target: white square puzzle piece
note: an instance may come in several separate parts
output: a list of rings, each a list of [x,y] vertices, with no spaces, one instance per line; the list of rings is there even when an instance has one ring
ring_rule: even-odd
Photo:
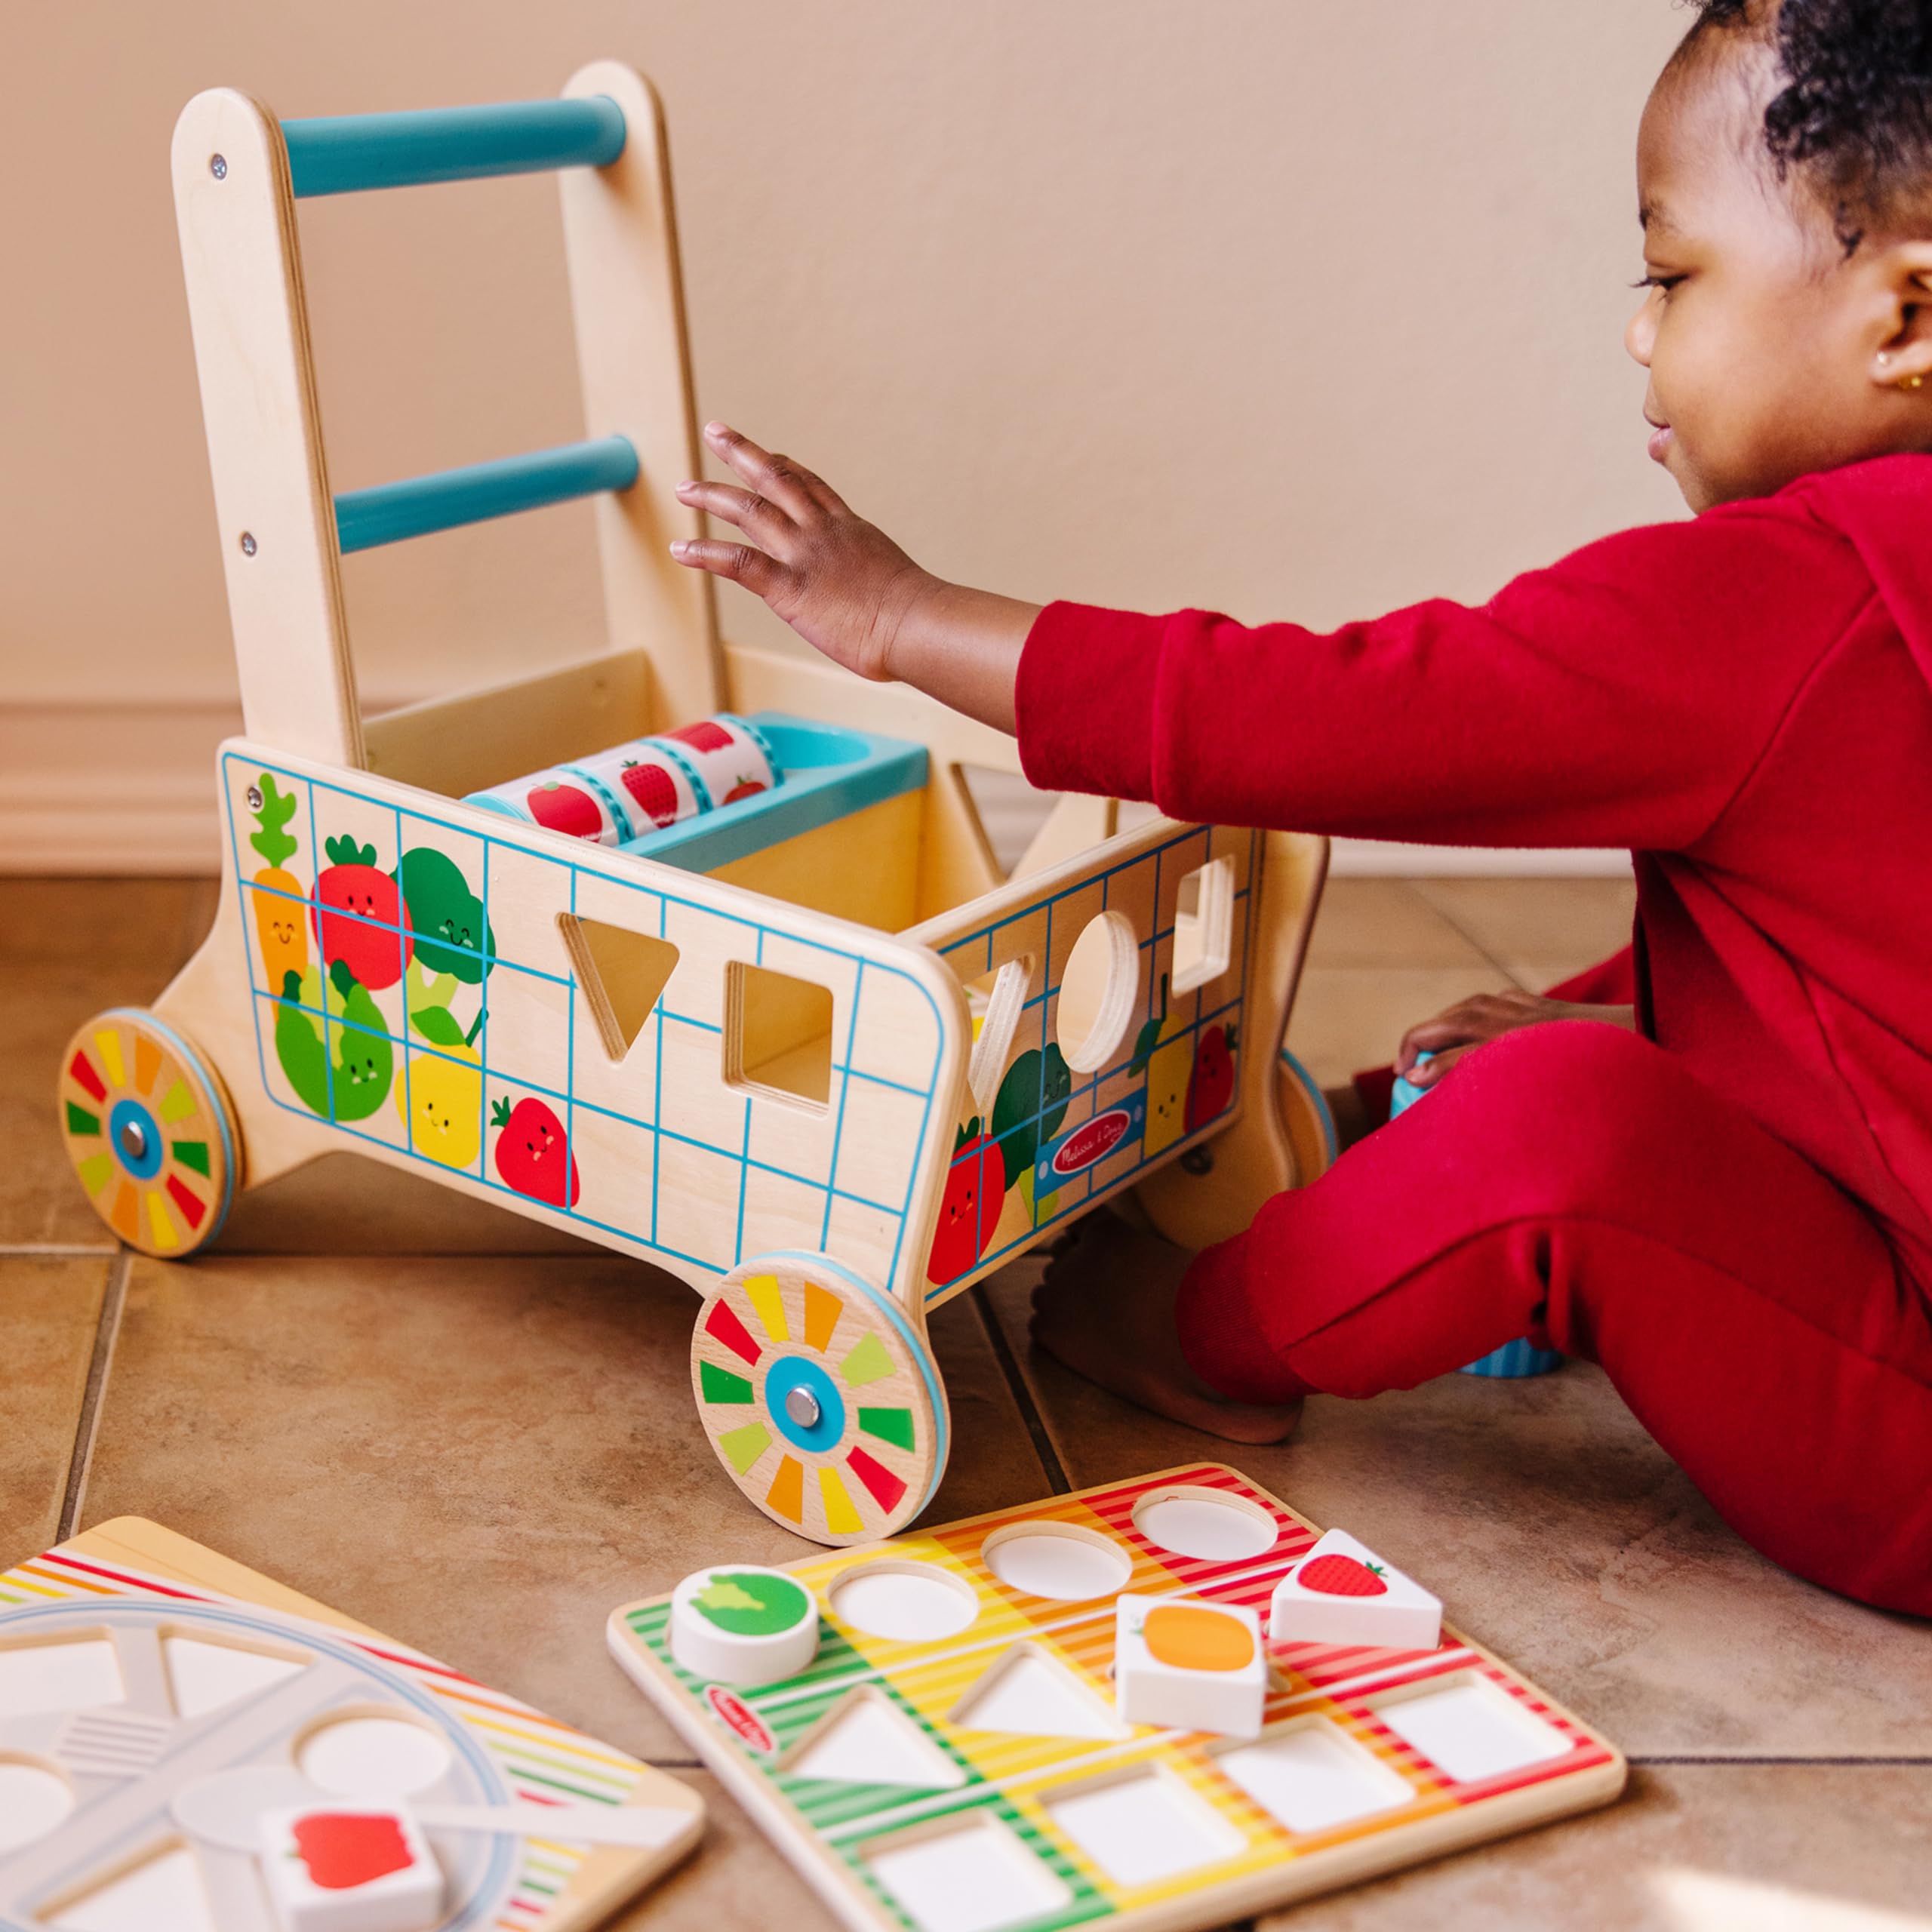
[[[265,1875],[283,1932],[431,1932],[443,1916],[445,1881],[432,1850],[408,1814],[388,1807],[311,1806],[269,1814],[262,1820],[260,1841]]]
[[[1260,1732],[1269,1673],[1257,1615],[1252,1609],[1194,1600],[1124,1594],[1118,1598],[1115,1673],[1115,1702],[1120,1716],[1131,1723],[1251,1738]]]
[[[1413,1651],[1433,1650],[1440,1641],[1441,1605],[1439,1600],[1344,1531],[1331,1529],[1277,1583],[1271,1599],[1269,1634],[1271,1642],[1358,1645]]]

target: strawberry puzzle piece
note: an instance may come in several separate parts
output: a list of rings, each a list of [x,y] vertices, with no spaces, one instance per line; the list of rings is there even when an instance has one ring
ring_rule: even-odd
[[[1272,1643],[1313,1643],[1414,1651],[1433,1650],[1441,1640],[1441,1601],[1345,1532],[1331,1529],[1277,1583],[1271,1601],[1268,1635]]]

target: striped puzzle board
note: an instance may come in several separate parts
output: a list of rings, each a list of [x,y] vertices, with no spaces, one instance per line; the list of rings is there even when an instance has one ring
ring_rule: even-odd
[[[274,1932],[275,1920],[252,1856],[201,1841],[174,1816],[176,1794],[198,1776],[290,1777],[334,1725],[401,1725],[420,1782],[410,1794],[426,1802],[537,1807],[561,1819],[571,1807],[664,1806],[688,1815],[674,1838],[653,1850],[597,1849],[543,1836],[429,1832],[447,1885],[443,1931],[570,1932],[598,1923],[693,1847],[703,1829],[703,1804],[688,1787],[533,1709],[153,1524],[131,1517],[109,1522],[0,1575],[0,1770],[14,1779],[0,1791],[0,1932],[127,1924],[152,1932]]]
[[[1446,1626],[1435,1651],[1412,1652],[1268,1643],[1271,1677],[1261,1737],[1253,1741],[1118,1724],[1112,1714],[1115,1598],[1124,1589],[1267,1608],[1275,1583],[1318,1537],[1317,1527],[1231,1467],[1201,1463],[831,1553],[786,1566],[817,1597],[820,1648],[804,1673],[761,1689],[734,1690],[694,1678],[670,1655],[668,1596],[623,1606],[610,1620],[612,1651],[846,1923],[863,1932],[1044,1932],[1102,1921],[1139,1928],[1208,1927],[1614,1799],[1626,1774],[1617,1749],[1494,1655]],[[893,1595],[952,1592],[961,1603],[946,1635],[881,1635],[881,1584]]]

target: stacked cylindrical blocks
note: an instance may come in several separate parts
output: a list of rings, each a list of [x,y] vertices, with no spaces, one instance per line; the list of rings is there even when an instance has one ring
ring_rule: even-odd
[[[551,829],[610,847],[626,844],[671,825],[774,789],[783,776],[769,743],[754,724],[732,714],[721,714],[472,794],[469,801]]]

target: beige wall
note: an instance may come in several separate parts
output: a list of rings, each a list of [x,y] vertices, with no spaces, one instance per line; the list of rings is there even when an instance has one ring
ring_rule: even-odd
[[[1483,597],[1509,574],[1614,527],[1681,512],[1642,451],[1641,382],[1619,340],[1638,266],[1631,147],[1648,82],[1684,22],[1669,0],[331,0],[324,7],[270,0],[92,3],[0,9],[0,863],[158,863],[213,848],[205,749],[233,714],[226,620],[165,162],[174,115],[204,85],[242,85],[290,116],[543,94],[587,57],[615,54],[651,73],[666,100],[680,202],[700,405],[820,467],[931,567],[1017,593],[1334,621],[1435,592]],[[333,480],[340,489],[577,435],[554,186],[537,178],[304,205],[302,219]],[[376,706],[597,648],[599,621],[587,512],[574,506],[348,560],[349,605],[365,698]],[[777,628],[733,591],[726,625],[747,640]]]

